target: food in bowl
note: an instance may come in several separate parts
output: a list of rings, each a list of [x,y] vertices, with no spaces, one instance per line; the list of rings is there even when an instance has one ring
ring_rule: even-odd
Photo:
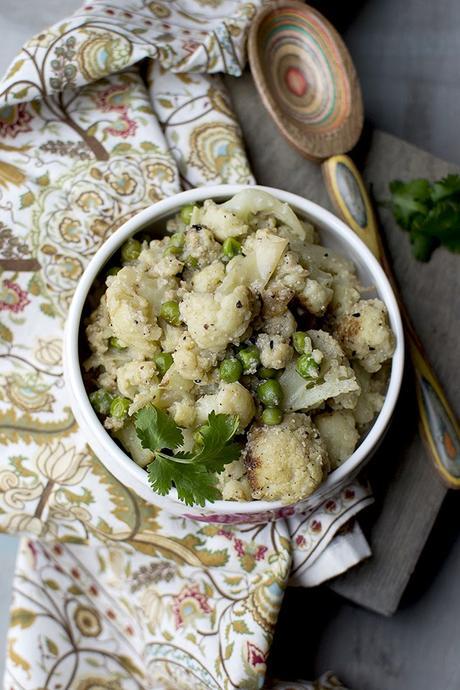
[[[321,244],[314,226],[298,218],[291,208],[263,190],[247,188],[220,205],[209,199],[199,205],[187,206],[166,223],[164,237],[141,236],[129,239],[104,273],[99,287],[93,291],[93,309],[85,326],[89,356],[84,362],[90,399],[103,424],[136,463],[146,468],[152,488],[164,496],[174,485],[181,500],[190,505],[222,498],[229,501],[261,500],[294,503],[312,494],[330,473],[352,454],[383,404],[395,342],[384,303],[360,285],[353,262]]]

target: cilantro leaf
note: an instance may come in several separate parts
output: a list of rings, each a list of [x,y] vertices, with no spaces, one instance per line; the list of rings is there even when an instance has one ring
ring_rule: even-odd
[[[458,200],[460,199],[460,176],[458,175],[451,174],[432,184],[431,198],[434,203],[454,197]]]
[[[216,477],[214,473],[209,473],[203,465],[197,464],[183,464],[179,465],[171,458],[159,454],[148,467],[149,481],[154,491],[165,496],[175,486],[179,499],[187,505],[204,505],[206,500],[212,502],[221,497],[216,485]]]
[[[409,232],[413,253],[418,260],[425,261],[429,260],[433,251],[439,246],[444,246],[452,252],[460,252],[460,175],[451,174],[442,179],[432,183],[422,179],[413,180],[405,183],[398,180],[390,182],[391,206],[396,220],[401,227]]]
[[[159,449],[166,448],[173,450],[183,443],[183,436],[182,432],[169,415],[153,406],[146,406],[137,413],[135,424],[137,434],[143,447],[154,452]]]
[[[428,211],[431,194],[431,189],[427,180],[421,179],[418,179],[405,183],[395,180],[390,183],[390,191],[392,195],[392,209],[398,223],[405,229],[410,230],[413,221],[416,216],[420,214],[424,215]]]
[[[161,495],[165,495],[175,486],[179,499],[188,505],[204,505],[205,501],[212,502],[221,496],[216,484],[216,473],[222,472],[226,464],[238,458],[241,450],[239,445],[230,441],[238,431],[239,421],[237,416],[209,413],[207,425],[201,430],[202,442],[198,449],[191,452],[177,451],[170,454],[184,442],[181,430],[167,414],[152,406],[147,406],[138,412],[135,425],[137,434],[143,446],[154,452],[154,460],[147,466],[148,478],[153,490]]]
[[[222,414],[216,414],[212,411],[209,415],[206,430],[203,436],[203,445],[196,457],[196,461],[207,465],[210,470],[217,472],[221,472],[224,468],[225,464],[238,458],[241,450],[237,444],[228,444],[228,442],[238,431],[239,421],[237,416]]]

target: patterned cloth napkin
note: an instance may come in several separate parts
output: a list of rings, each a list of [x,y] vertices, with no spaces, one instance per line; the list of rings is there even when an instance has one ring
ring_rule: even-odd
[[[8,644],[5,688],[144,689],[173,688],[187,690],[255,689],[264,686],[267,655],[286,583],[311,586],[337,574],[370,554],[358,526],[336,533],[371,500],[368,488],[355,481],[312,514],[261,525],[236,526],[188,521],[168,514],[143,501],[113,478],[87,447],[68,406],[62,375],[61,344],[63,323],[75,286],[91,256],[118,226],[146,206],[185,187],[218,182],[252,183],[238,125],[217,71],[239,76],[243,65],[245,32],[259,2],[243,3],[236,0],[176,0],[169,2],[98,0],[27,43],[0,85],[0,414],[0,529],[24,534],[18,558]],[[343,687],[329,674],[314,684],[315,689]],[[270,683],[272,688],[314,688],[309,684]]]

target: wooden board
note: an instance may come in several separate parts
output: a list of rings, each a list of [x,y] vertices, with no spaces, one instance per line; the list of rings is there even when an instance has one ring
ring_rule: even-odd
[[[389,434],[368,469],[376,496],[376,505],[359,520],[368,533],[374,555],[370,560],[331,583],[333,590],[356,603],[388,616],[395,611],[431,530],[446,493],[445,489],[432,468],[418,433],[413,388],[408,370],[403,391]],[[436,371],[454,408],[458,410],[460,403],[460,379],[456,340],[460,319],[460,284],[459,257],[439,249],[428,264],[416,263],[411,254],[407,235],[396,226],[389,211],[379,205],[379,212],[395,270],[407,306]],[[305,196],[331,209],[319,168],[313,163],[306,161],[284,142],[255,94],[250,75],[246,74],[241,80],[227,79],[258,183],[279,187]],[[378,202],[388,198],[388,182],[395,178],[408,179],[415,177],[439,178],[451,172],[460,172],[458,167],[440,160],[390,135],[377,131],[371,135],[359,162]]]

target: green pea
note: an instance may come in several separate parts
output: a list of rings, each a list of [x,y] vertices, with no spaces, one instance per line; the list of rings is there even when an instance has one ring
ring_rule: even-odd
[[[273,425],[277,425],[281,423],[283,419],[283,413],[280,408],[276,407],[271,407],[263,410],[262,415],[262,420],[264,424],[272,426]]]
[[[319,366],[311,354],[302,354],[297,360],[296,365],[296,369],[299,374],[305,379],[309,380],[317,378],[319,373]]]
[[[170,237],[168,245],[165,251],[165,254],[171,254],[178,255],[182,253],[183,248],[185,240],[185,233],[175,233]]]
[[[154,357],[154,361],[158,371],[161,377],[166,373],[173,363],[173,356],[169,353],[163,352],[158,354]]]
[[[121,257],[123,262],[130,262],[136,260],[139,256],[141,252],[142,247],[141,242],[135,239],[131,238],[122,246],[121,251]]]
[[[159,314],[161,318],[162,318],[170,324],[176,326],[180,325],[180,315],[179,304],[175,301],[172,300],[165,302],[161,305]]]
[[[131,401],[125,397],[117,396],[112,401],[110,405],[110,415],[118,419],[122,419],[126,417]]]
[[[99,389],[94,391],[89,395],[89,399],[91,404],[94,409],[98,414],[107,415],[109,414],[112,400],[112,397],[109,392],[103,389]]]
[[[258,386],[257,390],[257,394],[261,402],[267,407],[273,408],[278,407],[282,404],[283,396],[283,391],[279,381],[271,379],[273,380],[268,380]]]
[[[110,337],[109,340],[109,346],[114,349],[120,350],[124,350],[128,347],[121,342],[117,337]]]
[[[255,373],[256,370],[260,362],[260,354],[258,348],[254,345],[252,345],[242,349],[237,353],[237,357],[243,365],[243,369],[244,373]]]
[[[107,276],[115,276],[121,269],[122,268],[118,266],[114,266],[114,267],[109,268],[107,272]]]
[[[181,220],[187,225],[190,223],[194,207],[193,205],[187,205],[183,207],[182,206],[180,213]]]
[[[307,333],[300,331],[294,333],[292,337],[294,349],[300,354],[303,354],[305,351],[305,342],[307,337]]]
[[[219,370],[221,380],[227,383],[232,383],[238,381],[243,372],[243,367],[241,363],[235,358],[229,358],[222,361]]]
[[[275,378],[278,372],[276,369],[264,367],[262,367],[258,370],[258,374],[260,378],[265,379],[271,379]]]
[[[222,250],[224,255],[230,258],[232,258],[242,253],[242,247],[239,241],[232,237],[228,237],[224,242],[222,246]]]

